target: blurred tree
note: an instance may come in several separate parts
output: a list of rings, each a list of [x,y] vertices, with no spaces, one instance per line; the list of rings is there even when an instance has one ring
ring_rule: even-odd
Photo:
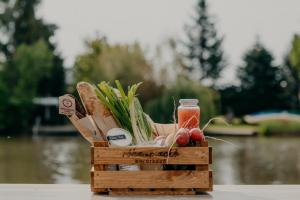
[[[189,70],[184,60],[185,59],[184,55],[180,50],[181,46],[179,40],[173,37],[174,38],[168,38],[165,40],[161,41],[159,45],[156,47],[155,52],[152,59],[152,62],[155,67],[154,76],[155,81],[159,84],[167,86],[175,82],[177,78],[177,76],[184,76],[188,77],[189,75]]]
[[[0,129],[19,130],[29,128],[30,122],[33,118],[32,111],[33,113],[33,99],[37,94],[40,80],[49,77],[51,72],[51,68],[53,65],[53,55],[47,44],[42,39],[32,45],[27,45],[23,44],[18,47],[12,56],[11,63],[14,67],[14,73],[11,73],[11,70],[5,70],[1,72],[0,81],[0,92],[2,100],[0,106]],[[10,79],[13,74],[14,80]]]
[[[222,48],[223,37],[219,37],[215,27],[213,18],[209,14],[206,0],[199,0],[196,9],[197,15],[194,19],[195,23],[187,28],[188,43],[186,44],[188,48],[188,53],[187,58],[189,62],[188,67],[189,65],[190,70],[196,70],[200,73],[200,81],[209,80],[211,85],[215,85],[215,82],[220,76],[221,71],[225,68],[224,54]]]
[[[174,101],[175,99],[175,103],[178,103],[179,99],[184,98],[198,98],[200,107],[205,109],[201,109],[201,121],[202,125],[207,122],[210,118],[214,117],[218,112],[219,95],[217,91],[208,88],[203,86],[198,82],[190,80],[183,76],[179,76],[175,83],[165,90],[162,95],[157,98],[150,101],[146,104],[145,110],[152,118],[155,122],[166,123],[173,123]]]
[[[249,50],[244,56],[244,65],[238,68],[238,76],[240,80],[241,84],[240,88],[238,93],[242,99],[239,105],[235,111],[241,114],[246,114],[255,112],[259,111],[277,109],[289,109],[292,107],[290,99],[291,96],[289,87],[289,83],[285,74],[282,68],[273,64],[273,57],[269,51],[265,48],[258,41],[251,50]]]
[[[289,70],[290,76],[294,81],[295,83],[295,88],[293,92],[293,93],[295,96],[297,103],[297,109],[299,109],[300,107],[299,102],[300,84],[300,35],[294,35],[291,48],[289,53],[286,59],[286,63],[285,63]]]
[[[232,85],[219,89],[220,94],[221,110],[222,114],[234,113],[235,114],[239,115],[244,112],[240,109],[239,110],[240,104],[241,101],[242,103],[241,89],[240,87]]]
[[[40,80],[38,92],[38,96],[57,96],[63,93],[65,85],[64,75],[63,61],[59,54],[55,51],[56,47],[52,40],[52,38],[57,27],[53,24],[46,24],[43,20],[36,17],[35,11],[41,0],[0,0],[0,6],[2,11],[0,15],[0,31],[1,35],[0,44],[0,53],[8,63],[7,67],[11,69],[15,67],[15,66],[10,65],[12,57],[18,46],[24,44],[29,45],[33,44],[41,39],[45,41],[48,47],[52,52],[54,61],[51,70],[50,75]]]
[[[153,68],[150,62],[146,58],[142,49],[138,43],[135,43],[131,45],[111,44],[104,38],[97,38],[86,43],[87,52],[77,56],[74,66],[74,72],[75,82],[84,81],[89,81],[96,84],[104,80],[113,82],[115,80],[120,80],[123,85],[126,86],[139,82],[143,82],[139,92],[142,102],[144,102],[153,97],[159,95],[162,89],[162,86],[158,86],[153,79]]]

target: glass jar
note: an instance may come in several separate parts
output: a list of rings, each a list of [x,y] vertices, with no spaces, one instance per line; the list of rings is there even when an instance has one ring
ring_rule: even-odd
[[[200,108],[198,105],[198,99],[180,99],[179,102],[180,104],[178,108],[178,124],[179,128],[186,128],[190,129],[195,128],[199,128],[200,116]]]

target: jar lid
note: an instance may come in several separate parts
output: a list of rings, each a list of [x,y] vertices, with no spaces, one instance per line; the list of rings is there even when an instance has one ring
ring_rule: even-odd
[[[112,147],[113,146],[123,146],[121,147],[129,146],[132,142],[132,138],[131,134],[127,131],[123,129],[119,128],[113,128],[109,130],[106,135],[108,140]]]
[[[187,105],[192,105],[190,106],[194,105],[197,105],[199,101],[197,100],[199,99],[180,99],[179,102],[180,104]]]

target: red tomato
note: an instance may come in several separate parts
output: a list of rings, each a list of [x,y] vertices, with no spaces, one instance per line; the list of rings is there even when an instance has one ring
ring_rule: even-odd
[[[200,141],[198,142],[203,141],[205,140],[205,135],[204,137],[203,131],[198,128],[194,128],[190,130],[189,133],[191,140],[196,141]]]

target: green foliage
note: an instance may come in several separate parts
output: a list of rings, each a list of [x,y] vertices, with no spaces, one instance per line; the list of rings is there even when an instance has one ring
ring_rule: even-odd
[[[299,109],[300,108],[300,104],[298,96],[300,89],[300,36],[298,35],[294,35],[290,51],[286,58],[285,63],[286,70],[291,83],[293,83],[293,88],[291,92],[293,95],[291,101],[292,99],[295,103],[296,101],[295,109]]]
[[[189,65],[192,70],[200,71],[200,80],[208,80],[212,81],[212,85],[214,85],[214,81],[220,77],[221,72],[225,66],[224,55],[222,47],[223,38],[218,36],[217,32],[215,27],[213,18],[208,14],[208,8],[206,0],[199,0],[196,9],[197,15],[194,19],[195,21],[193,25],[187,28],[187,34],[189,41],[187,45],[189,52],[187,57],[189,61]]]
[[[0,129],[7,129],[19,131],[28,127],[32,122],[32,118],[35,114],[34,111],[43,112],[42,110],[37,110],[33,108],[32,101],[33,97],[39,96],[59,96],[64,92],[65,86],[65,74],[63,66],[63,60],[56,51],[56,46],[51,40],[56,29],[56,25],[46,23],[41,19],[36,16],[36,10],[41,0],[2,0],[0,3],[1,10],[0,17],[0,59],[1,64],[0,71],[0,96],[1,100],[0,111]],[[60,120],[55,116],[55,122]]]
[[[53,64],[53,54],[44,41],[41,40],[33,45],[22,45],[17,48],[15,53],[12,58],[11,62],[0,74],[0,94],[2,102],[0,108],[0,129],[20,130],[28,128],[32,119],[33,106],[32,101],[37,94],[38,87],[40,80],[50,75],[50,71]],[[10,65],[14,68],[12,72]]]
[[[161,96],[147,103],[145,110],[155,122],[166,123],[173,123],[174,101],[174,99],[177,104],[180,98],[195,98],[199,100],[199,104],[201,109],[201,123],[202,125],[217,114],[218,94],[217,92],[213,90],[203,86],[197,82],[189,80],[180,76],[178,79],[171,87],[166,89]]]
[[[17,0],[14,5],[13,12],[13,16],[15,17],[14,22],[14,30],[13,35],[14,41],[13,41],[15,46],[18,46],[22,44],[32,44],[41,39],[45,40],[53,50],[54,46],[49,40],[50,37],[54,35],[54,31],[56,30],[56,25],[50,24],[45,23],[42,19],[38,19],[35,14],[35,11],[41,0]]]
[[[214,125],[218,125],[226,127],[227,126],[228,126],[229,123],[230,126],[233,125],[242,125],[242,119],[240,118],[235,117],[231,119],[228,119],[228,117],[223,115],[219,115],[221,116],[217,116],[217,118],[212,122]],[[227,125],[226,123],[228,123]]]
[[[54,61],[50,71],[50,75],[40,80],[37,96],[57,96],[64,91],[65,84],[63,63],[62,59],[55,51],[55,44],[50,39],[54,34],[56,27],[55,25],[46,23],[41,19],[37,17],[35,11],[41,0],[6,0],[1,2],[1,7],[3,11],[0,15],[0,27],[1,25],[0,34],[5,36],[0,38],[0,55],[4,56],[4,61],[8,63],[13,73],[15,71],[14,66],[10,64],[16,50],[19,46],[24,44],[28,45],[32,45],[40,40],[44,40],[53,55]]]
[[[13,57],[13,63],[17,70],[17,74],[20,75],[15,83],[15,92],[13,93],[20,95],[20,97],[24,97],[32,99],[36,94],[39,81],[40,80],[45,77],[49,77],[51,69],[53,65],[53,54],[47,46],[45,42],[41,40],[31,46],[27,45],[20,45],[17,49],[15,54]],[[26,95],[24,95],[24,91],[26,91]]]
[[[295,35],[292,42],[292,47],[289,54],[288,58],[291,65],[295,70],[297,73],[299,80],[300,78],[300,35]]]
[[[53,35],[56,28],[55,24],[46,24],[42,19],[38,19],[35,14],[35,11],[41,0],[6,0],[1,2],[3,8],[4,8],[3,12],[0,16],[0,23],[2,27],[1,31],[6,37],[0,43],[2,48],[2,52],[8,57],[13,54],[15,50],[19,45],[24,44],[32,44],[41,39],[47,42],[47,43],[53,50],[54,45],[50,43],[49,38]]]
[[[244,98],[242,95],[242,91],[240,87],[238,86],[229,86],[225,88],[223,88],[219,90],[221,99],[221,110],[222,114],[225,114],[232,113],[235,115],[240,116],[249,113],[245,113],[248,112],[244,110],[244,107],[245,105],[241,103],[244,102]]]
[[[130,85],[144,80],[151,76],[152,71],[150,63],[146,59],[142,50],[138,43],[131,45],[123,45],[119,44],[113,45],[109,44],[105,38],[98,38],[91,41],[86,41],[87,52],[81,55],[76,58],[75,66],[75,77],[76,81],[82,80],[84,81],[99,82],[99,80],[119,80],[125,85]]]
[[[127,86],[132,85],[139,82],[143,82],[139,91],[140,98],[143,103],[160,94],[163,86],[158,86],[153,80],[153,74],[152,72],[153,68],[150,62],[146,58],[142,49],[138,43],[130,45],[115,44],[111,44],[104,38],[98,38],[86,42],[86,52],[78,56],[77,56],[74,67],[74,72],[75,82],[82,81],[87,81],[95,83],[102,81],[108,81],[112,82],[115,80],[119,80],[127,89]]]
[[[279,135],[298,134],[300,133],[300,123],[295,121],[276,120],[269,120],[271,121],[266,121],[259,124],[258,131],[259,135],[264,136]]]
[[[273,57],[269,51],[263,47],[260,43],[256,43],[244,56],[244,63],[238,70],[238,75],[241,85],[240,87],[232,87],[222,92],[222,100],[227,101],[227,105],[232,107],[237,114],[240,115],[266,110],[283,109],[289,109],[293,106],[293,102],[290,101],[290,91],[288,79],[282,68],[273,64]]]

